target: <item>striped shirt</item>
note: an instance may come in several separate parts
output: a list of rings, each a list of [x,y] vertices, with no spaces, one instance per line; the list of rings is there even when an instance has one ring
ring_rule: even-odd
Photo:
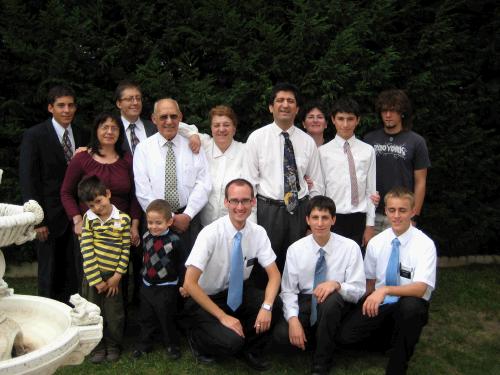
[[[131,221],[130,217],[113,206],[112,212],[110,216],[106,221],[102,221],[99,217],[90,210],[85,213],[83,221],[82,235],[80,239],[80,246],[83,259],[83,270],[90,287],[98,284],[103,281],[102,273],[107,271],[116,272],[123,274],[127,272],[129,259],[130,237],[130,227]]]

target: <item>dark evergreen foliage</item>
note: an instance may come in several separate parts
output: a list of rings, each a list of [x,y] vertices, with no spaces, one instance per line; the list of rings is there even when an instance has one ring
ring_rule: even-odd
[[[129,77],[141,82],[146,100],[145,111],[148,116],[153,102],[158,97],[171,96],[179,100],[187,121],[208,129],[208,111],[214,105],[224,103],[232,106],[240,117],[239,139],[244,140],[248,132],[271,120],[266,100],[273,83],[284,80],[294,82],[301,88],[306,99],[321,99],[329,103],[341,95],[349,94],[361,103],[365,115],[359,130],[360,135],[380,125],[379,118],[373,111],[373,101],[380,90],[395,87],[407,90],[416,111],[414,130],[423,135],[428,142],[433,166],[429,172],[427,195],[421,225],[439,245],[441,256],[499,252],[497,230],[500,226],[499,182],[499,66],[500,5],[494,0],[356,1],[324,0],[296,0],[284,2],[224,0],[176,0],[151,2],[91,0],[87,2],[69,1],[3,0],[0,4],[0,165],[5,171],[0,193],[2,202],[20,202],[17,175],[18,149],[23,130],[47,118],[45,95],[50,86],[64,81],[77,91],[77,122],[87,126],[99,111],[114,108],[113,91],[118,81]]]

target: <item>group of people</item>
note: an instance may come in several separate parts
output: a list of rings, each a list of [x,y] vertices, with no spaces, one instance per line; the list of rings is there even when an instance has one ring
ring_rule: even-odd
[[[95,118],[90,139],[73,122],[77,107],[73,89],[57,85],[48,92],[48,109],[52,118],[25,131],[20,156],[20,182],[23,200],[36,199],[44,209],[45,219],[37,228],[38,295],[67,302],[70,294],[78,291],[101,308],[105,323],[103,339],[91,356],[92,362],[114,361],[120,357],[124,326],[129,259],[133,270],[133,300],[140,301],[139,322],[142,334],[133,355],[136,359],[151,351],[159,330],[170,359],[181,357],[179,327],[184,331],[196,361],[207,364],[223,356],[236,355],[257,371],[269,368],[263,356],[271,342],[276,350],[313,349],[312,374],[325,374],[332,368],[335,345],[353,346],[375,342],[378,349],[392,348],[386,373],[403,374],[428,317],[429,299],[435,286],[436,252],[433,242],[415,227],[424,201],[427,169],[430,165],[425,139],[411,131],[412,111],[410,101],[402,90],[383,91],[375,102],[384,128],[368,133],[362,142],[354,134],[361,117],[360,105],[351,98],[341,98],[334,103],[329,114],[337,135],[327,143],[324,136],[328,113],[316,102],[306,106],[303,115],[304,132],[295,123],[302,99],[294,84],[280,83],[274,86],[268,103],[273,122],[252,132],[244,144],[235,140],[238,118],[231,108],[222,104],[210,110],[211,135],[199,133],[197,126],[185,124],[179,104],[172,97],[156,100],[150,122],[142,117],[142,91],[136,83],[123,80],[114,92],[119,115],[105,112]]]

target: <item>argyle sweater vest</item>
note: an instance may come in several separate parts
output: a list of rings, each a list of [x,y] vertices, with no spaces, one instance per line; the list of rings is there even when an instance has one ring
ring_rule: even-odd
[[[175,234],[169,231],[166,235],[154,236],[147,231],[143,238],[143,265],[141,273],[145,281],[151,284],[159,284],[167,282],[174,281],[182,276],[180,270],[182,267],[182,254],[180,238]]]

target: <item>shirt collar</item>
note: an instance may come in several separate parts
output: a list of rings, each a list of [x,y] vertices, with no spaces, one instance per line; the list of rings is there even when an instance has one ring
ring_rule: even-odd
[[[52,119],[52,124],[54,129],[59,137],[60,138],[62,138],[65,130],[68,130],[68,132],[71,136],[72,132],[71,124],[66,128],[65,128],[53,118]]]
[[[169,140],[168,140],[165,138],[158,132],[158,142],[160,147],[162,147],[166,145],[166,144]],[[179,133],[178,132],[174,138],[170,140],[174,145],[174,146],[178,147],[181,141]]]
[[[212,152],[212,156],[214,159],[225,155],[229,155],[230,151],[231,151],[235,141],[234,142],[234,138],[231,143],[224,153],[222,152],[217,145],[213,139],[212,140],[213,145]]]
[[[127,131],[131,123],[131,122],[126,119],[125,117],[121,116],[121,119],[124,126],[124,129]],[[142,121],[139,116],[139,118],[133,123],[137,126],[135,127],[142,127],[143,125]]]
[[[405,246],[410,240],[413,234],[413,232],[415,229],[411,224],[407,231],[404,232],[404,233],[399,236],[394,236],[394,238],[398,238],[398,239],[400,242],[401,246]],[[394,234],[396,233],[392,232],[393,235],[396,235]]]
[[[112,219],[120,219],[120,214],[118,209],[113,205],[112,206],[112,210],[111,214],[108,219],[104,221],[97,215],[92,211],[89,209],[86,214],[89,220],[93,220],[97,219],[102,223],[100,224],[104,224],[106,223]]]
[[[350,138],[346,140],[337,134],[334,139],[335,141],[336,142],[343,147],[343,146],[345,143],[347,141],[351,147],[353,144],[355,139],[356,139],[355,135],[351,136]]]
[[[330,237],[328,241],[324,246],[320,246],[315,240],[312,234],[310,234],[311,238],[311,244],[313,251],[313,253],[319,256],[319,249],[322,248],[325,252],[327,255],[331,255],[332,251],[333,251],[334,233],[330,231]]]
[[[273,127],[273,131],[277,136],[281,136],[281,133],[284,132],[275,122],[272,123]],[[293,125],[288,129],[285,131],[291,136],[294,134],[295,130],[295,125]]]
[[[237,230],[232,223],[229,217],[229,215],[225,215],[225,228],[226,232],[230,238],[234,238],[237,232],[241,232],[243,237],[247,231],[249,226],[248,221],[246,222],[244,227],[240,230]]]

